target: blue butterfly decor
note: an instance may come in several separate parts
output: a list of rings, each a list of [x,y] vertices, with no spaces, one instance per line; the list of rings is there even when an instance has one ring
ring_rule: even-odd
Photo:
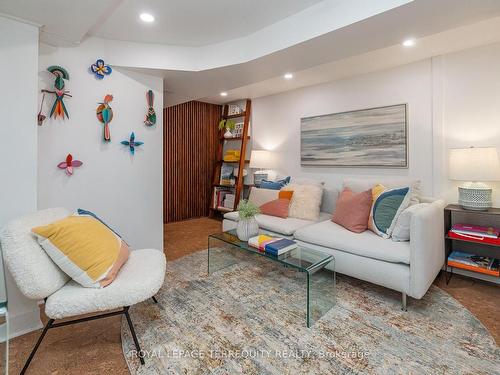
[[[121,141],[121,144],[129,147],[131,154],[134,155],[135,151],[135,147],[145,144],[141,141],[135,141],[135,136],[134,132],[132,132],[128,141],[127,140]]]
[[[104,60],[100,59],[99,59],[94,63],[96,64],[92,64],[90,68],[93,73],[95,74],[96,78],[101,79],[102,79],[107,75],[111,74],[112,72],[112,68],[108,65],[105,64]]]

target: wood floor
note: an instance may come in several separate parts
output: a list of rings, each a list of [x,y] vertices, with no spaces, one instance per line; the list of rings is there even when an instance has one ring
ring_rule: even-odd
[[[55,375],[64,374],[78,375],[83,374],[128,374],[128,369],[122,354],[120,334],[121,317],[113,317],[106,319],[53,329],[49,331],[30,366],[28,374],[51,374]],[[500,339],[500,288],[497,286],[454,275],[448,287],[444,282],[443,278],[439,277],[434,283],[448,292],[474,314],[489,330],[498,343]],[[206,218],[201,218],[165,225],[165,252],[168,260],[173,260],[196,251],[207,248],[207,235],[221,230],[221,222]],[[30,351],[41,332],[37,331],[12,340],[10,346],[10,373],[18,375]],[[411,298],[409,304],[411,310]],[[43,317],[44,323],[47,318]]]

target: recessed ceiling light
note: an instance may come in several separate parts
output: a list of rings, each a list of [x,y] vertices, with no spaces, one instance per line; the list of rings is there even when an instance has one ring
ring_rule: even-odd
[[[148,13],[141,13],[140,16],[139,16],[142,21],[145,22],[149,23],[154,22],[155,19],[154,16]]]
[[[403,41],[402,45],[406,47],[410,47],[415,45],[415,39],[408,39],[404,41]]]
[[[288,80],[293,78],[293,74],[291,73],[286,73],[285,75],[284,73],[284,78]]]
[[[221,91],[220,96],[226,97],[228,94],[227,92],[222,92]]]

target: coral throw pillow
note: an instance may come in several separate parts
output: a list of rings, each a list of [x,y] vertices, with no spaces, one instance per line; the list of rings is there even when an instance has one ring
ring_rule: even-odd
[[[360,193],[355,193],[346,187],[341,193],[337,202],[336,208],[333,214],[332,221],[337,224],[353,232],[358,233],[364,232],[367,228],[368,220],[370,213],[372,202],[372,191],[368,190]]]
[[[82,216],[74,215],[52,223],[48,225],[32,228],[32,232],[37,236],[40,245],[57,265],[69,276],[84,287],[99,288],[107,286],[114,280],[123,264],[127,261],[130,251],[124,241],[100,221],[90,216]]]
[[[280,198],[281,199],[274,200],[266,203],[260,206],[260,213],[265,215],[274,216],[282,218],[287,218],[289,211],[290,199]]]
[[[279,193],[279,198],[282,199],[286,199],[291,200],[293,195],[293,191],[287,190],[281,190]]]

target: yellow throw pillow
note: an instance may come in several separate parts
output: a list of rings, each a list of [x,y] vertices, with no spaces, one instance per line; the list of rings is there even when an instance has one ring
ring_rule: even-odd
[[[375,229],[375,227],[372,214],[373,210],[373,205],[376,201],[379,196],[386,190],[385,186],[381,184],[377,184],[371,189],[372,195],[372,209],[371,209],[369,218],[368,223],[368,229],[369,229],[375,233],[377,233]]]
[[[89,216],[70,216],[45,226],[32,228],[32,232],[36,235],[41,246],[58,266],[74,280],[85,287],[94,288],[99,288],[107,286],[114,280],[123,264],[127,261],[130,251],[125,242],[106,226],[99,221]]]

